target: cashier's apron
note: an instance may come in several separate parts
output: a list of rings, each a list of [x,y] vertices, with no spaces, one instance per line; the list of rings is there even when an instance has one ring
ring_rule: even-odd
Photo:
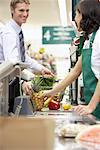
[[[84,49],[83,47],[82,52],[82,70],[83,76],[84,92],[84,96],[86,104],[88,104],[90,101],[95,91],[96,86],[98,81],[95,76],[91,68],[91,61],[92,47],[92,43],[93,43],[96,32],[93,32],[92,36],[91,36],[89,44],[89,48],[85,49],[87,48]],[[100,102],[93,113],[94,117],[95,115],[99,120],[100,118]]]

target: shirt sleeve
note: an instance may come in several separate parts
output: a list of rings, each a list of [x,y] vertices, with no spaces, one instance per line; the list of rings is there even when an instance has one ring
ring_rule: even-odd
[[[3,51],[4,59],[7,60],[12,60],[18,62],[16,61],[20,61],[19,51],[18,47],[17,36],[15,33],[8,31],[9,32],[4,32],[2,36],[3,46]]]
[[[28,67],[34,71],[40,71],[44,68],[43,65],[39,64],[35,59],[33,59],[29,56],[28,55],[26,52],[25,57],[25,62],[28,66]]]
[[[92,49],[93,47],[92,53],[92,57],[91,61],[92,69],[97,79],[99,79],[100,77],[100,27],[96,34],[93,44],[93,45]]]
[[[5,31],[7,32],[3,32],[2,40],[3,42],[3,52],[4,58],[6,61],[9,60],[14,62],[17,61],[15,62],[19,62],[21,61],[19,47],[18,36],[15,32],[11,31]],[[29,57],[27,53],[25,53],[25,62],[28,68],[32,69],[34,71],[41,71],[43,68],[44,67],[35,60]]]

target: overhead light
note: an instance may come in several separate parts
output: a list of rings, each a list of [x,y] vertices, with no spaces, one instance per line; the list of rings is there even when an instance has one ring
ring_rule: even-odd
[[[63,26],[67,26],[68,22],[67,21],[67,17],[66,4],[66,0],[58,0],[59,9],[60,13],[60,17],[61,25]]]

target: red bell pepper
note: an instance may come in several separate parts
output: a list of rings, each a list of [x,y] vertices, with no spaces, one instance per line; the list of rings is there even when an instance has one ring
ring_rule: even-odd
[[[57,101],[52,100],[50,101],[48,106],[50,110],[58,110],[60,107],[60,103]]]

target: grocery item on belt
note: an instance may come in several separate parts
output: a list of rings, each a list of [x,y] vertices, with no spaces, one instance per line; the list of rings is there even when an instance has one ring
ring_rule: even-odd
[[[42,98],[43,91],[38,91],[40,92],[33,92],[31,99],[35,110],[41,110],[43,108],[44,102],[45,100],[43,96]]]
[[[48,106],[50,111],[51,110],[58,110],[60,107],[60,103],[58,101],[54,101],[53,99],[49,102]]]
[[[68,103],[64,103],[66,104],[62,104],[62,108],[65,110],[69,110],[72,109],[72,105]]]
[[[55,79],[56,78],[47,76],[45,77],[37,75],[37,77],[36,75],[32,81],[32,85],[33,91],[31,99],[34,104],[33,104],[35,108],[35,110],[39,110],[39,111],[44,107],[44,103],[47,99],[47,97],[43,97],[42,95],[44,91],[44,90],[48,90],[51,89],[54,83]]]
[[[100,144],[100,124],[96,124],[98,125],[92,125],[87,128],[83,130],[76,136],[76,140],[78,140],[88,142]]]
[[[66,137],[76,137],[77,134],[81,131],[82,131],[88,127],[90,125],[80,124],[73,124],[69,123],[65,125],[64,125],[59,129],[58,134],[59,136]]]

